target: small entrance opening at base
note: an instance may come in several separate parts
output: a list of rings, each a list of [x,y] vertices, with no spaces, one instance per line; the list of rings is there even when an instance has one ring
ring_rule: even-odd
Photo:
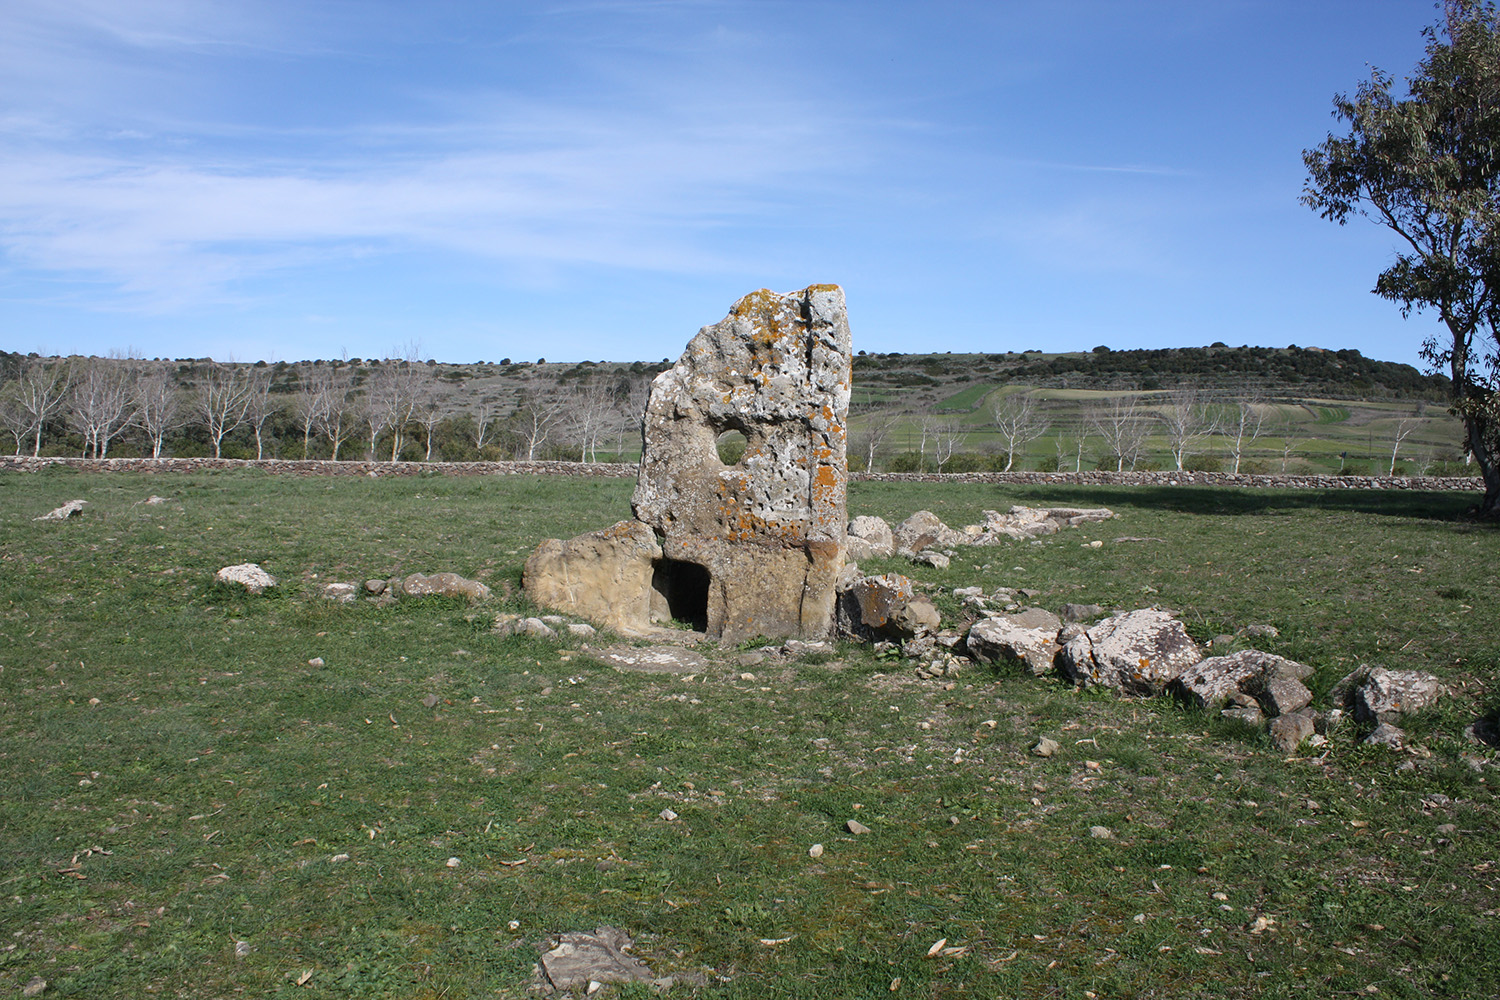
[[[705,567],[685,561],[661,559],[654,562],[652,587],[655,594],[652,602],[654,618],[664,618],[690,625],[695,631],[706,631],[708,622],[707,607],[711,575]]]

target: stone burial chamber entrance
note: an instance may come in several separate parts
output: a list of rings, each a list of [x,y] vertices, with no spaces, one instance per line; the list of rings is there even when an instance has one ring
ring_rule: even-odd
[[[738,300],[724,319],[697,332],[674,367],[658,375],[652,385],[643,422],[643,454],[632,506],[635,519],[565,541],[545,539],[526,561],[525,592],[537,603],[597,621],[628,635],[648,634],[661,622],[680,621],[726,644],[757,637],[823,638],[833,629],[837,580],[845,562],[847,481],[846,428],[851,373],[850,336],[843,293],[837,285],[817,285],[783,295],[760,289]]]

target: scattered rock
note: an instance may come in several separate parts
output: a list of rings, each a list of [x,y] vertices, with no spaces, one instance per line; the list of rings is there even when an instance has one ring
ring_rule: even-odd
[[[1314,724],[1310,717],[1298,714],[1276,716],[1270,723],[1270,735],[1273,743],[1279,751],[1289,754],[1294,753],[1300,744],[1314,733]]]
[[[848,558],[855,560],[888,557],[894,553],[895,544],[893,532],[888,523],[880,517],[864,515],[851,519],[847,531]]]
[[[1413,670],[1389,670],[1376,667],[1368,670],[1362,683],[1354,688],[1352,704],[1355,718],[1366,723],[1394,722],[1403,714],[1429,707],[1437,702],[1443,690],[1438,678],[1431,674]]]
[[[1039,676],[1049,672],[1059,649],[1058,632],[1062,624],[1057,617],[1041,609],[1031,608],[1015,614],[996,615],[982,619],[973,625],[965,638],[965,645],[971,657],[980,662],[1012,662],[1021,664],[1028,674]]]
[[[821,857],[824,853],[824,846],[820,843],[815,843],[809,848],[808,853],[809,857],[816,859]]]
[[[1106,609],[1096,604],[1085,604],[1069,603],[1063,605],[1059,612],[1063,621],[1073,623],[1091,621],[1106,614]]]
[[[918,596],[910,579],[898,574],[888,574],[881,576],[862,576],[839,595],[839,621],[842,633],[861,638],[889,637],[905,639],[939,629],[941,622],[936,607],[925,598]]]
[[[613,927],[601,926],[591,932],[567,932],[545,940],[540,961],[543,973],[553,989],[572,989],[605,983],[647,982],[652,979],[651,970],[639,959],[627,953],[633,942],[627,934]]]
[[[343,603],[350,603],[356,600],[358,588],[355,584],[346,582],[328,582],[321,587],[320,596],[325,599]]]
[[[597,636],[597,629],[586,623],[571,623],[566,625],[567,632],[572,636],[588,639]]]
[[[76,499],[70,501],[46,514],[36,517],[33,521],[65,520],[70,517],[81,514],[83,507],[89,502],[81,499]],[[45,988],[45,981],[42,987]]]
[[[39,976],[32,976],[22,990],[22,996],[27,998],[39,996],[48,988],[48,981]]]
[[[1094,825],[1089,828],[1089,833],[1091,838],[1100,839],[1113,839],[1115,834],[1107,827],[1099,825]]]
[[[255,563],[245,563],[221,568],[215,575],[215,582],[242,585],[250,594],[260,594],[269,588],[277,586],[277,580]]]
[[[430,693],[422,698],[422,702],[423,706],[430,709],[435,707],[441,700],[437,694]]]
[[[1201,653],[1179,621],[1163,610],[1146,609],[1113,616],[1095,625],[1066,643],[1058,654],[1057,662],[1063,674],[1081,685],[1100,685],[1128,695],[1155,695],[1187,668],[1202,659]]]
[[[325,660],[321,657],[314,657],[308,660],[308,665],[314,667],[321,667],[325,665]]]
[[[780,648],[783,655],[791,659],[798,659],[813,655],[825,655],[834,653],[837,649],[833,643],[820,640],[811,641],[794,639],[789,639]]]
[[[915,554],[911,560],[914,564],[925,565],[941,570],[949,568],[951,561],[949,556],[942,552],[929,548]]]
[[[408,575],[402,582],[402,589],[408,596],[429,596],[462,597],[472,602],[488,599],[492,592],[486,584],[471,580],[450,572],[441,572],[430,575],[415,573]]]
[[[535,617],[526,617],[515,623],[514,630],[515,634],[541,639],[557,639],[557,632],[540,619]]]
[[[1401,749],[1405,742],[1405,734],[1403,730],[1387,722],[1381,722],[1375,728],[1364,740],[1366,744],[1387,746],[1392,749]]]
[[[848,832],[856,836],[870,833],[871,829],[853,818],[846,822],[845,827]]]
[[[1206,658],[1186,668],[1172,683],[1171,688],[1182,699],[1203,708],[1213,708],[1240,691],[1252,695],[1272,680],[1287,678],[1300,681],[1310,676],[1314,669],[1309,666],[1258,650],[1244,650],[1239,652]]]
[[[971,544],[971,540],[965,533],[956,531],[948,526],[935,514],[929,511],[922,510],[914,513],[892,530],[896,554],[910,559],[931,546],[947,547]]]
[[[382,579],[370,579],[365,581],[364,586],[365,591],[372,596],[378,596],[384,593],[387,589],[387,582]]]
[[[243,959],[247,957],[252,953],[253,949],[249,941],[241,940],[237,940],[234,944],[234,954],[236,959]]]
[[[659,818],[667,822],[673,822],[679,818],[678,814],[670,808],[664,808],[659,814]]]
[[[1311,693],[1297,678],[1280,673],[1276,673],[1270,676],[1262,678],[1258,688],[1254,693],[1266,714],[1273,717],[1291,714],[1309,705],[1312,699]]]
[[[1031,750],[1037,756],[1045,758],[1053,756],[1060,751],[1061,747],[1057,741],[1047,737],[1041,737]]]
[[[1237,636],[1248,638],[1274,638],[1280,635],[1279,630],[1273,626],[1266,624],[1252,624],[1241,629],[1237,632]]]

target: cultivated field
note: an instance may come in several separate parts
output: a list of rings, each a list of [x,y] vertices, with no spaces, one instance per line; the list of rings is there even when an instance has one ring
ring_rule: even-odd
[[[946,616],[957,618],[956,586],[1034,588],[1038,605],[1169,606],[1200,642],[1254,623],[1281,630],[1259,646],[1316,666],[1316,694],[1362,663],[1431,670],[1455,688],[1438,709],[1406,721],[1412,752],[1363,747],[1347,722],[1316,755],[1287,760],[1257,731],[1164,701],[1125,701],[976,667],[945,685],[855,647],[801,661],[741,665],[732,654],[694,678],[612,672],[574,646],[490,634],[495,613],[527,610],[517,591],[522,561],[537,540],[603,526],[628,514],[630,479],[274,477],[252,472],[167,476],[49,471],[0,477],[0,992],[46,980],[45,996],[529,997],[542,935],[609,924],[628,930],[657,975],[678,977],[672,997],[1494,996],[1500,969],[1496,751],[1464,739],[1464,727],[1500,709],[1500,534],[1461,518],[1473,495],[859,483],[850,510],[898,520],[923,507],[959,526],[1014,503],[1110,505],[1121,518],[1030,544],[962,551],[945,572],[888,560],[865,569],[903,572],[933,587]],[[440,569],[486,580],[497,597],[478,607],[441,599],[337,605],[313,596],[320,583]],[[284,583],[259,599],[213,584],[215,569],[258,561]],[[75,497],[89,507],[66,523],[31,520]],[[1029,753],[1042,735],[1063,744],[1049,760]]]

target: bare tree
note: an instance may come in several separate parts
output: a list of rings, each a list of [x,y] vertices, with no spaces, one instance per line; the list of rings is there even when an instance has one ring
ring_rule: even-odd
[[[308,459],[311,439],[315,429],[321,429],[323,417],[328,404],[334,378],[333,371],[320,365],[311,369],[302,377],[294,403],[294,411],[304,434],[303,438],[302,459]]]
[[[74,378],[70,409],[71,422],[84,438],[83,457],[106,458],[111,441],[125,430],[133,416],[133,369],[125,359],[115,357],[105,358],[89,357],[79,364]]]
[[[0,424],[13,438],[15,445],[14,455],[20,458],[23,440],[28,436],[30,428],[30,414],[21,403],[18,380],[0,385]]]
[[[520,439],[525,445],[527,462],[534,460],[536,452],[550,437],[564,413],[563,402],[554,398],[527,393],[523,396],[515,414]]]
[[[417,409],[417,419],[424,429],[425,437],[425,450],[424,461],[428,462],[432,461],[432,453],[436,426],[440,421],[442,415],[436,399],[430,392],[424,392]]]
[[[250,386],[247,378],[232,361],[228,365],[210,361],[207,371],[197,387],[194,398],[195,410],[203,419],[213,446],[214,458],[221,457],[222,441],[225,436],[240,426],[244,420],[250,400]]]
[[[42,358],[28,358],[23,364],[17,384],[17,397],[21,407],[29,417],[29,426],[26,432],[33,440],[33,457],[39,456],[41,438],[46,422],[60,412],[70,395],[72,378],[71,366],[59,359],[49,364]]]
[[[1232,472],[1238,474],[1244,450],[1247,445],[1252,443],[1262,434],[1267,414],[1267,408],[1258,397],[1237,400],[1237,409],[1232,418],[1234,422],[1228,430],[1232,441]]]
[[[1289,417],[1281,426],[1278,435],[1281,442],[1282,450],[1281,470],[1284,474],[1288,470],[1291,454],[1295,446],[1302,439],[1301,426]]]
[[[868,416],[857,438],[866,453],[866,470],[873,471],[877,454],[883,449],[886,440],[899,419],[899,414],[893,411],[883,411]]]
[[[597,447],[600,438],[612,424],[615,413],[614,400],[608,384],[600,380],[592,379],[574,386],[568,393],[565,420],[568,434],[579,449],[579,462],[591,461],[597,459]]]
[[[1166,403],[1156,415],[1164,426],[1170,450],[1177,470],[1182,471],[1190,450],[1198,440],[1212,434],[1215,429],[1215,422],[1210,405],[1195,389],[1185,389],[1170,394]]]
[[[476,409],[473,413],[473,436],[476,452],[482,454],[484,446],[490,438],[493,428],[493,412],[488,401],[481,399]]]
[[[1007,461],[1003,471],[1008,472],[1013,468],[1016,454],[1032,441],[1042,436],[1050,424],[1039,411],[1035,397],[1028,392],[1006,394],[991,407],[991,415],[1006,449]]]
[[[1090,406],[1085,413],[1088,424],[1099,434],[1107,451],[1106,456],[1115,460],[1118,471],[1124,471],[1127,462],[1133,470],[1138,460],[1147,434],[1147,426],[1136,397],[1132,395],[1112,397]]]
[[[926,432],[930,432],[934,443],[934,455],[938,473],[942,472],[944,467],[961,445],[967,440],[969,433],[968,429],[953,421],[932,421]]]
[[[257,451],[256,457],[258,461],[264,457],[263,428],[270,418],[280,407],[273,399],[270,392],[273,374],[269,368],[252,368],[246,372],[247,395],[246,422],[253,428]]]
[[[169,367],[164,364],[153,364],[138,378],[135,388],[135,403],[136,421],[144,431],[151,447],[153,460],[161,458],[165,436],[180,425],[179,418],[181,399]]]
[[[1395,428],[1393,447],[1388,475],[1394,475],[1400,447],[1402,443],[1421,423],[1418,417],[1407,417],[1400,419]]]
[[[317,412],[317,425],[321,434],[327,437],[330,443],[332,461],[338,461],[340,448],[353,434],[359,423],[357,409],[351,399],[351,380],[347,373],[340,371],[330,371],[319,392],[321,399]]]

